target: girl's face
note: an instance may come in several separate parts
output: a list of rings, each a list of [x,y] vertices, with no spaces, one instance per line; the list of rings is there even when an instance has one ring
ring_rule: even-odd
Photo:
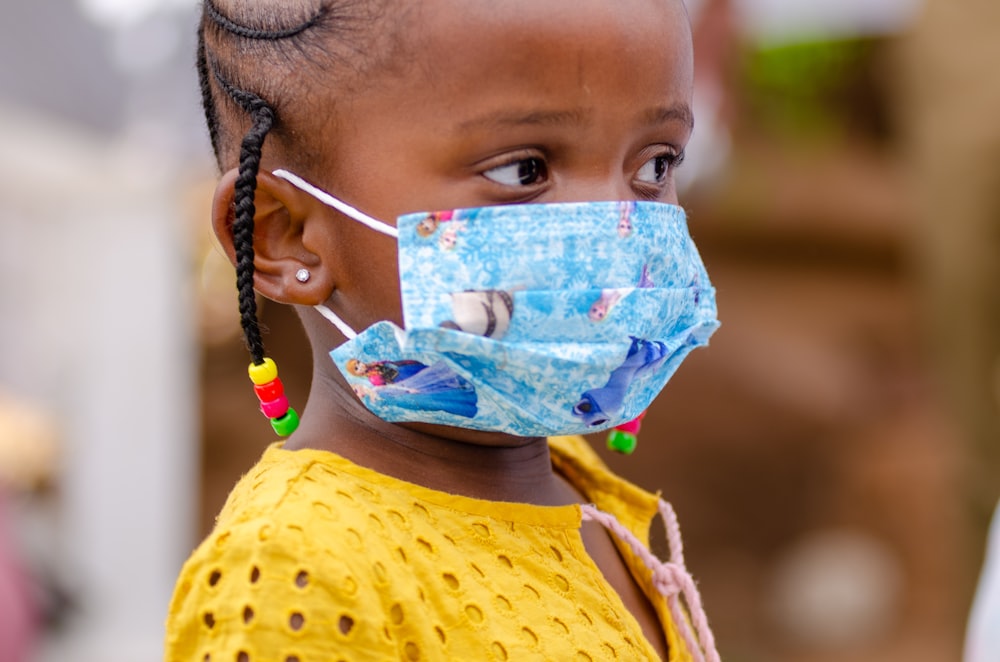
[[[422,0],[397,19],[404,28],[391,67],[373,77],[366,87],[343,98],[332,82],[329,90],[312,90],[315,99],[325,94],[332,112],[317,140],[337,147],[317,180],[323,188],[370,214],[390,222],[403,213],[501,204],[609,200],[655,200],[676,203],[674,167],[679,163],[692,128],[693,61],[688,20],[680,0],[511,0],[498,3],[480,0]],[[342,275],[336,302],[356,329],[384,318],[401,323],[393,241],[347,220],[352,249],[338,252]]]

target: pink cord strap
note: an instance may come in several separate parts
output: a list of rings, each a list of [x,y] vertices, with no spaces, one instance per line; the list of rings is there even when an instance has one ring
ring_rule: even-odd
[[[694,580],[685,568],[678,520],[670,504],[659,499],[659,511],[665,522],[670,558],[665,564],[657,558],[637,538],[612,515],[601,511],[591,504],[581,506],[583,520],[598,522],[631,548],[634,552],[652,572],[652,583],[659,593],[666,598],[671,614],[689,650],[704,662],[720,662],[714,639]],[[683,598],[698,636],[697,643],[693,638],[687,619],[682,611],[679,598]]]

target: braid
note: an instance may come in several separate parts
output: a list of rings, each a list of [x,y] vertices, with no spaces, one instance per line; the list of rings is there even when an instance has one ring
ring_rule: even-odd
[[[199,30],[197,38],[196,64],[203,108],[213,152],[218,155],[220,147],[219,142],[219,128],[218,113],[213,98],[206,54],[205,39],[203,31]]]
[[[233,232],[236,260],[237,285],[241,323],[248,349],[255,365],[263,363],[265,353],[259,325],[254,287],[255,253],[253,242],[255,207],[254,202],[263,144],[275,121],[275,112],[266,101],[257,95],[234,87],[219,72],[215,62],[211,60],[211,67],[216,81],[228,95],[251,117],[252,124],[241,143],[238,173],[235,183],[234,200],[235,214]]]
[[[294,37],[311,28],[323,18],[324,10],[321,6],[318,12],[301,24],[283,29],[269,30],[253,28],[238,24],[220,12],[212,0],[205,0],[205,14],[219,27],[236,36],[253,40],[275,41]]]
[[[263,365],[265,353],[257,312],[256,294],[254,289],[255,251],[253,242],[255,209],[255,195],[264,140],[275,124],[275,112],[271,105],[257,94],[238,88],[223,76],[216,60],[206,53],[204,29],[199,30],[197,60],[202,98],[213,149],[219,154],[219,139],[218,112],[212,96],[211,79],[251,118],[251,125],[241,142],[238,171],[234,187],[234,221],[232,230],[236,255],[236,280],[241,325],[247,347],[254,365]],[[309,29],[323,17],[322,9],[306,22],[290,28],[279,30],[260,30],[240,25],[221,13],[211,0],[205,0],[204,13],[215,25],[236,36],[247,39],[274,41],[294,37]]]
[[[235,218],[233,230],[237,259],[237,285],[242,328],[254,363],[258,365],[263,362],[264,349],[257,317],[257,308],[254,288],[255,254],[253,242],[255,207],[254,200],[263,142],[274,121],[274,111],[264,103],[253,114],[253,124],[241,143],[239,170],[235,185]]]

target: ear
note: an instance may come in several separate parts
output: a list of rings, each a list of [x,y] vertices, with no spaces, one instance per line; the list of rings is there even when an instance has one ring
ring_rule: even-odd
[[[253,241],[255,253],[254,288],[269,299],[283,303],[302,305],[315,305],[327,300],[335,288],[332,266],[326,258],[335,254],[327,244],[333,241],[326,233],[305,233],[306,226],[321,219],[310,218],[320,212],[309,196],[284,180],[262,170],[258,175],[254,201],[255,208]],[[235,191],[234,186],[239,171],[233,169],[223,175],[216,188],[212,210],[212,223],[214,231],[230,261],[235,265],[236,255],[233,232]],[[298,282],[296,274],[302,269],[308,270],[310,277],[306,283]]]

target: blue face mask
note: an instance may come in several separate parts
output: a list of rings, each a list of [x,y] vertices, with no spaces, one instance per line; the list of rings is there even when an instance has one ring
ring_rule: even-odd
[[[367,408],[386,422],[420,422],[528,436],[579,434],[607,429],[635,419],[659,393],[685,356],[695,347],[704,345],[717,327],[715,293],[688,231],[684,211],[675,205],[649,202],[603,202],[510,205],[401,216],[395,228],[361,212],[282,169],[274,173],[348,216],[398,240],[398,260],[405,329],[383,320],[357,334],[325,306],[316,306],[349,340],[332,351],[330,356]]]

